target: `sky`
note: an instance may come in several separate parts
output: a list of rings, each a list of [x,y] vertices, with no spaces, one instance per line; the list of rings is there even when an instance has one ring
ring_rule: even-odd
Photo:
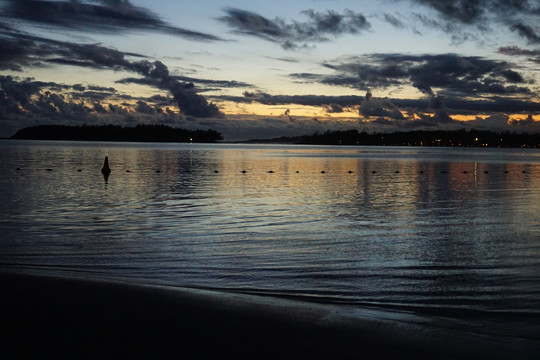
[[[209,0],[187,1],[163,0],[0,0],[0,137],[9,137],[23,127],[47,124],[82,125],[112,124],[126,126],[141,124],[162,124],[189,129],[215,129],[228,141],[312,134],[319,131],[355,129],[370,132],[475,128],[499,131],[540,132],[540,0],[303,0],[241,1]]]

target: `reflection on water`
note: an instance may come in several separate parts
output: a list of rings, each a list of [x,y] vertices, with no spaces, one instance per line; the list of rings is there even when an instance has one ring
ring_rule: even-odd
[[[0,142],[1,167],[0,236],[2,244],[0,258],[2,266],[23,270],[74,273],[100,277],[129,278],[136,281],[307,297],[324,301],[341,302],[412,309],[447,309],[538,313],[540,308],[540,152],[531,150],[481,149],[209,145],[34,142]],[[112,172],[106,183],[100,172],[106,155]]]

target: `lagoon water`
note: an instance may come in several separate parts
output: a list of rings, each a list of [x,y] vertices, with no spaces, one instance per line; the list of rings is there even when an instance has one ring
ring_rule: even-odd
[[[269,295],[447,319],[455,326],[473,327],[477,332],[540,339],[540,150],[528,149],[298,146],[286,145],[88,143],[0,140],[0,269],[19,272],[103,279]],[[104,157],[108,156],[112,173],[106,183],[100,171]]]

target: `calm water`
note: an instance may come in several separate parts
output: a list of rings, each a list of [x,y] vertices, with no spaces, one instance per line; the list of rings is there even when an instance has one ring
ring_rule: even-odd
[[[505,149],[411,148],[166,144],[136,144],[0,141],[0,267],[18,271],[119,279],[149,283],[297,297],[310,300],[462,318],[509,319],[527,334],[540,330],[540,202],[540,150]],[[112,174],[106,184],[100,171],[105,156],[109,157]]]

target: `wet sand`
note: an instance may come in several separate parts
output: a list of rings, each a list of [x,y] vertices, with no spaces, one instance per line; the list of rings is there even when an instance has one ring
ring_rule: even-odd
[[[0,312],[3,352],[10,354],[9,359],[64,358],[81,359],[116,358],[189,359],[220,358],[230,356],[253,359],[276,358],[298,358],[405,359],[502,359],[508,358],[533,359],[538,353],[538,344],[517,340],[510,343],[499,339],[469,334],[441,327],[416,324],[405,314],[395,314],[382,319],[368,310],[360,310],[349,316],[346,307],[294,301],[267,297],[178,288],[132,285],[126,283],[0,273],[2,305]]]

